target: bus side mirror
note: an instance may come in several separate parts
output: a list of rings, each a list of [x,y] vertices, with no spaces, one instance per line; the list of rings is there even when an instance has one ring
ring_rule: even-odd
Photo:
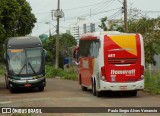
[[[75,61],[75,63],[78,67],[79,66],[79,62]]]
[[[79,58],[80,56],[79,51],[79,47],[77,48],[75,48],[73,52],[73,58],[75,61],[75,63],[78,67],[79,65]]]

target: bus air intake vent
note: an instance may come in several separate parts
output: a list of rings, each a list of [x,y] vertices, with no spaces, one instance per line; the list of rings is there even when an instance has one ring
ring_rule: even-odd
[[[134,64],[139,60],[136,58],[109,58],[108,61],[109,64]]]

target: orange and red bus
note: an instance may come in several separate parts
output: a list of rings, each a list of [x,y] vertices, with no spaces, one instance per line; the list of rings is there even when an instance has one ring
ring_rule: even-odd
[[[115,32],[95,32],[97,33],[84,34],[81,36],[79,44],[79,64],[78,68],[79,74],[79,84],[80,84],[83,91],[87,90],[88,89],[92,89],[93,95],[98,96],[100,96],[102,91],[125,91],[133,96],[136,96],[138,90],[143,90],[144,88],[144,50],[143,39],[141,35],[142,34],[134,34]]]

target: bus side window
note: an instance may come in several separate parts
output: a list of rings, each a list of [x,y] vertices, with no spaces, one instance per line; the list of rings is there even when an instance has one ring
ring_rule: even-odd
[[[80,40],[79,49],[80,56],[85,57],[95,57],[93,58],[98,57],[99,52],[100,44],[99,40]]]
[[[93,41],[90,47],[89,54],[90,57],[94,57],[94,58],[98,57],[100,45],[100,42],[96,41],[98,42],[95,42]]]

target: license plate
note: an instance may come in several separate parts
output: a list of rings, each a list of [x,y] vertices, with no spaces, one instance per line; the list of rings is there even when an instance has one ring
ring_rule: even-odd
[[[120,88],[119,86],[120,90],[127,90],[127,86],[120,86]]]
[[[32,86],[30,85],[32,84],[26,84],[23,86],[28,87]]]

